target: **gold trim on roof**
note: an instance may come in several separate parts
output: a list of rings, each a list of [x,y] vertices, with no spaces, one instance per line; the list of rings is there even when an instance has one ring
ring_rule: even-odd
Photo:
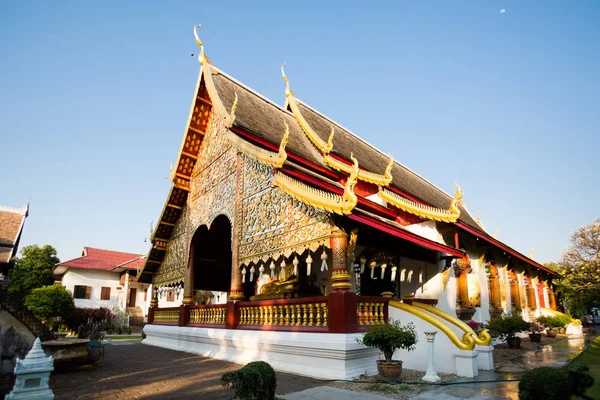
[[[384,174],[378,174],[364,170],[360,170],[357,178],[363,181],[383,186],[387,186],[391,183],[392,179],[391,171],[393,166],[393,158],[390,154],[389,162],[385,170]],[[324,163],[336,170],[350,174],[352,170],[352,166],[345,163],[335,158],[328,154],[325,154],[323,158]]]
[[[327,142],[320,138],[308,123],[302,115],[292,91],[291,92],[289,81],[284,71],[285,63],[281,66],[281,70],[283,78],[286,83],[286,87],[285,94],[294,116],[298,123],[309,139],[322,153],[327,154],[330,152],[333,147],[334,128],[332,127],[331,133]]]
[[[433,207],[420,204],[405,198],[385,188],[381,188],[378,193],[379,197],[396,207],[404,211],[418,216],[422,218],[444,222],[456,222],[460,215],[460,210],[458,206],[463,196],[461,188],[456,184],[457,189],[448,210]]]
[[[279,171],[273,178],[273,184],[279,187],[287,193],[300,201],[311,205],[316,208],[342,215],[349,215],[357,204],[357,197],[354,193],[354,187],[357,181],[358,170],[358,160],[351,155],[354,165],[351,174],[346,183],[343,195],[331,193],[312,187],[289,176]]]
[[[196,42],[200,48],[200,52],[198,59],[201,65],[201,72],[205,82],[205,86],[212,102],[212,106],[216,109],[218,113],[223,119],[227,128],[230,128],[233,124],[235,120],[235,112],[237,107],[238,99],[237,93],[235,93],[235,98],[231,110],[227,111],[219,96],[213,81],[212,76],[209,59],[205,54],[204,46],[197,33],[197,29],[202,26],[197,24],[194,28],[194,35],[196,39]]]
[[[230,130],[227,131],[227,138],[242,152],[248,156],[262,163],[270,165],[275,168],[281,168],[284,164],[287,158],[287,154],[285,150],[285,147],[288,141],[289,133],[289,125],[284,121],[286,129],[279,147],[279,151],[277,152],[270,151],[257,146],[243,139]]]

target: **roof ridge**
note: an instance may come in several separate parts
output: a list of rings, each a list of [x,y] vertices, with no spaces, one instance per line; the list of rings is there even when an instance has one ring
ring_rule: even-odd
[[[27,212],[28,206],[26,205],[22,207],[18,208],[14,207],[11,207],[0,205],[0,212],[6,212],[15,213],[21,215],[25,215]]]
[[[268,103],[269,103],[289,115],[293,117],[293,114],[286,109],[281,105],[278,104],[272,100],[256,91],[220,69],[212,65],[211,64],[211,69],[215,69],[219,73],[250,92]]]
[[[309,109],[327,120],[331,123],[336,125],[355,137],[366,145],[372,148],[378,152],[382,155],[387,157],[388,155],[372,144],[368,142],[355,133],[344,126],[335,121],[331,118],[312,107],[300,99],[296,98],[296,102],[297,101]],[[394,157],[394,163],[404,168],[414,175],[422,180],[427,183],[431,185],[447,196],[448,198],[452,198],[452,196],[436,185],[428,180],[405,165],[399,162]]]
[[[127,254],[134,255],[140,257],[145,255],[143,254],[134,253],[128,252],[115,250],[111,250],[107,249],[99,248],[88,246],[83,246],[88,249],[89,249],[105,251],[115,253]]]

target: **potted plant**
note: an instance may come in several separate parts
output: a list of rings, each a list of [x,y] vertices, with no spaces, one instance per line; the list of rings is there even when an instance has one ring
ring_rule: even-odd
[[[522,319],[520,312],[516,310],[509,314],[505,313],[490,320],[488,324],[488,329],[490,330],[491,334],[507,342],[509,348],[520,349],[521,338],[516,336],[516,334],[526,330],[529,328],[529,324]]]
[[[546,333],[548,337],[552,338],[556,337],[558,331],[556,330],[562,327],[564,322],[560,318],[547,316],[539,316],[536,321],[544,324],[547,328]]]
[[[477,322],[473,320],[471,320],[467,322],[467,324],[475,333],[475,334],[479,335],[480,332],[484,330],[485,327],[483,323]]]
[[[365,345],[365,346],[379,349],[384,354],[384,360],[377,360],[377,366],[378,372],[383,378],[390,379],[399,379],[402,372],[402,361],[398,360],[391,360],[396,349],[403,349],[409,351],[413,351],[418,340],[416,330],[414,324],[401,325],[399,321],[390,320],[387,324],[371,327],[367,332],[362,339],[357,339],[358,343]]]
[[[531,341],[531,342],[535,342],[537,343],[541,342],[541,332],[546,328],[544,324],[537,322],[534,321],[529,324],[529,332],[530,330],[529,337]]]

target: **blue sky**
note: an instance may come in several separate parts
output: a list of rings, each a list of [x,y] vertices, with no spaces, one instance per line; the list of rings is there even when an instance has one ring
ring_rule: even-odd
[[[25,1],[0,3],[0,170],[2,174],[0,204],[16,207],[32,201],[21,245],[52,243],[62,260],[78,256],[83,245],[145,254],[151,221],[157,220],[168,191],[169,163],[177,157],[199,69],[191,27],[202,22],[201,37],[212,60],[219,68],[282,105],[285,87],[278,68],[284,61],[295,94],[451,194],[455,179],[463,188],[467,206],[475,216],[478,208],[489,231],[499,230],[498,238],[526,254],[535,247],[535,258],[544,263],[558,258],[573,230],[598,218],[600,122],[600,2],[590,1],[564,2],[553,1],[273,2],[198,1],[180,2],[44,2]]]

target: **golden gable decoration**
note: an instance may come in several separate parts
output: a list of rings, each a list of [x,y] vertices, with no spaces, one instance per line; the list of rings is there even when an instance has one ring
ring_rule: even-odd
[[[357,204],[357,197],[354,193],[354,186],[356,185],[359,168],[358,167],[358,160],[351,155],[351,158],[354,164],[351,174],[346,183],[343,195],[331,193],[312,187],[279,171],[273,178],[273,184],[279,187],[290,195],[301,201],[311,205],[316,208],[326,211],[342,215],[349,215]]]
[[[281,168],[284,164],[287,158],[287,154],[285,150],[285,147],[288,141],[289,135],[289,125],[284,121],[286,129],[279,148],[279,152],[270,151],[257,146],[243,139],[230,130],[228,130],[226,135],[230,142],[236,146],[242,153],[262,163],[270,165],[275,168]]]
[[[462,191],[459,185],[455,184],[457,189],[448,210],[433,207],[420,204],[399,195],[385,188],[379,188],[378,196],[390,204],[404,211],[423,218],[443,222],[456,222],[460,216],[459,204],[463,197]]]

